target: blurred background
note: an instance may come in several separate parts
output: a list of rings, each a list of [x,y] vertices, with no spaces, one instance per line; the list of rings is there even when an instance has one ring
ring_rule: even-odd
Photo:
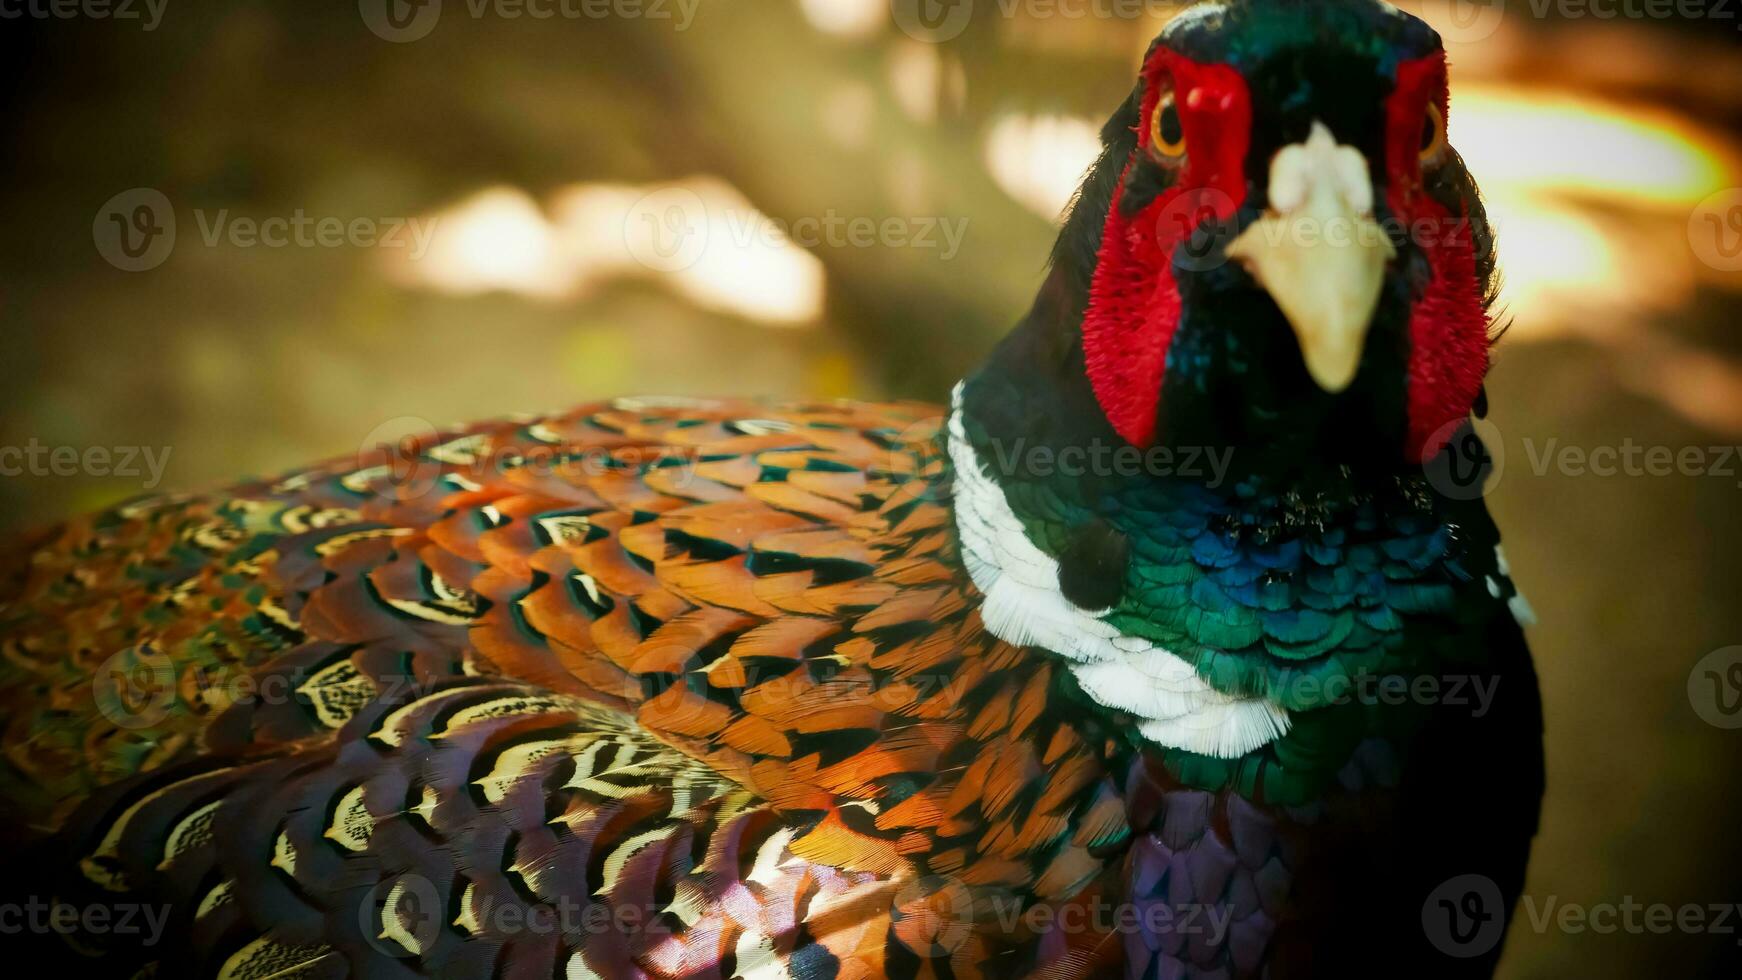
[[[0,533],[152,490],[195,489],[352,451],[393,428],[547,409],[614,394],[942,397],[1029,305],[1067,196],[1094,154],[1097,128],[1130,88],[1141,53],[1176,5],[1156,0],[574,0],[366,0],[347,2],[136,0],[0,20],[5,78],[0,248],[0,446],[20,448],[0,482]],[[1726,450],[1742,440],[1742,4],[1561,3],[1544,0],[1413,0],[1445,32],[1454,67],[1453,138],[1483,186],[1500,233],[1510,330],[1489,384],[1502,465],[1490,489],[1516,576],[1542,619],[1533,631],[1549,724],[1550,788],[1528,890],[1538,903],[1708,905],[1742,900],[1742,729],[1742,718],[1700,704],[1700,667],[1742,661],[1724,648],[1742,643],[1742,461]],[[1739,975],[1738,934],[1538,930],[1521,917],[1504,960],[1505,976]],[[1694,451],[1698,472],[1590,471],[1565,454],[1632,447]]]

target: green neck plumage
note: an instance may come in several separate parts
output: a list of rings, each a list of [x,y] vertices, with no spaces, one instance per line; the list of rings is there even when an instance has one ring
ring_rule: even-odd
[[[1141,640],[1185,660],[1216,693],[1261,700],[1287,713],[1286,732],[1234,757],[1195,747],[1147,743],[1132,727],[1134,748],[1166,752],[1168,765],[1185,781],[1206,787],[1234,785],[1244,793],[1278,799],[1308,799],[1342,767],[1363,740],[1406,732],[1422,715],[1419,699],[1390,693],[1420,687],[1419,679],[1452,673],[1481,674],[1480,648],[1469,641],[1512,595],[1496,550],[1497,536],[1480,501],[1461,502],[1437,493],[1419,470],[1360,480],[1345,470],[1293,481],[1279,474],[1242,473],[1226,452],[1142,451],[1091,435],[1079,444],[993,428],[1007,413],[973,411],[1002,389],[999,377],[982,375],[966,385],[961,428],[983,472],[993,480],[1028,541],[1058,564],[1058,587],[1067,599],[1125,637]],[[1102,711],[1112,699],[1081,685],[1064,693]]]

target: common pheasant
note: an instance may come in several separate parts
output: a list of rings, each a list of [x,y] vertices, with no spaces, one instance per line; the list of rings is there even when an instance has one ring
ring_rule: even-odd
[[[1471,444],[1492,342],[1493,244],[1473,182],[1447,141],[1447,60],[1427,25],[1376,0],[1235,0],[1188,9],[1162,30],[1073,203],[1031,312],[943,405],[630,398],[455,430],[213,493],[136,500],[18,543],[0,569],[0,698],[6,726],[0,775],[17,920],[107,976],[266,978],[872,978],[1487,975],[1520,887],[1543,783],[1540,710],[1516,595],[1481,495],[1445,478]]]

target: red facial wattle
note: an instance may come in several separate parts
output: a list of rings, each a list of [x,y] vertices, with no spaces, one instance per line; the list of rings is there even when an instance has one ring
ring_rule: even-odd
[[[1477,276],[1475,246],[1468,215],[1452,211],[1424,191],[1421,130],[1432,106],[1445,118],[1448,108],[1446,59],[1444,52],[1400,64],[1396,86],[1387,104],[1387,162],[1390,180],[1387,201],[1393,214],[1423,250],[1432,274],[1421,295],[1415,298],[1409,328],[1411,351],[1408,367],[1408,431],[1406,451],[1412,459],[1424,462],[1437,454],[1450,437],[1454,424],[1468,416],[1488,368],[1490,322],[1484,299],[1484,285]]]
[[[1230,218],[1245,203],[1253,110],[1248,84],[1231,65],[1198,63],[1161,48],[1146,66],[1137,150],[1121,177],[1106,218],[1099,257],[1082,330],[1087,373],[1100,408],[1118,435],[1139,448],[1153,445],[1168,355],[1181,314],[1181,297],[1173,266],[1176,248],[1205,221]],[[1432,273],[1413,303],[1409,326],[1407,455],[1423,461],[1437,453],[1449,436],[1450,425],[1468,415],[1488,367],[1488,320],[1468,216],[1449,209],[1425,192],[1421,140],[1430,105],[1446,113],[1446,60],[1439,53],[1400,64],[1395,88],[1386,103],[1385,197],[1392,219],[1406,228]],[[1163,96],[1172,92],[1188,151],[1175,183],[1129,217],[1122,206],[1127,179],[1150,151],[1150,120]]]
[[[1141,121],[1149,120],[1164,93],[1173,92],[1189,153],[1178,181],[1132,217],[1122,214],[1123,188],[1130,169],[1149,151],[1149,126],[1140,124],[1138,154],[1127,166],[1110,206],[1082,333],[1087,370],[1099,406],[1120,436],[1137,447],[1148,447],[1155,439],[1156,416],[1168,351],[1180,316],[1180,295],[1172,267],[1174,251],[1193,229],[1210,217],[1225,219],[1236,213],[1248,192],[1244,166],[1250,140],[1251,102],[1245,81],[1231,66],[1197,63],[1163,49],[1147,65]]]

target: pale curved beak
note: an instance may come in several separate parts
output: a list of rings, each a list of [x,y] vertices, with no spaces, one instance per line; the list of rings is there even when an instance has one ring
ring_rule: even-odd
[[[1270,210],[1227,246],[1226,255],[1241,263],[1274,300],[1294,330],[1309,374],[1328,393],[1342,392],[1353,382],[1383,287],[1386,267],[1397,255],[1390,238],[1374,218],[1373,190],[1367,160],[1357,149],[1339,144],[1324,123],[1316,121],[1307,141],[1282,148],[1272,161],[1269,188]]]

